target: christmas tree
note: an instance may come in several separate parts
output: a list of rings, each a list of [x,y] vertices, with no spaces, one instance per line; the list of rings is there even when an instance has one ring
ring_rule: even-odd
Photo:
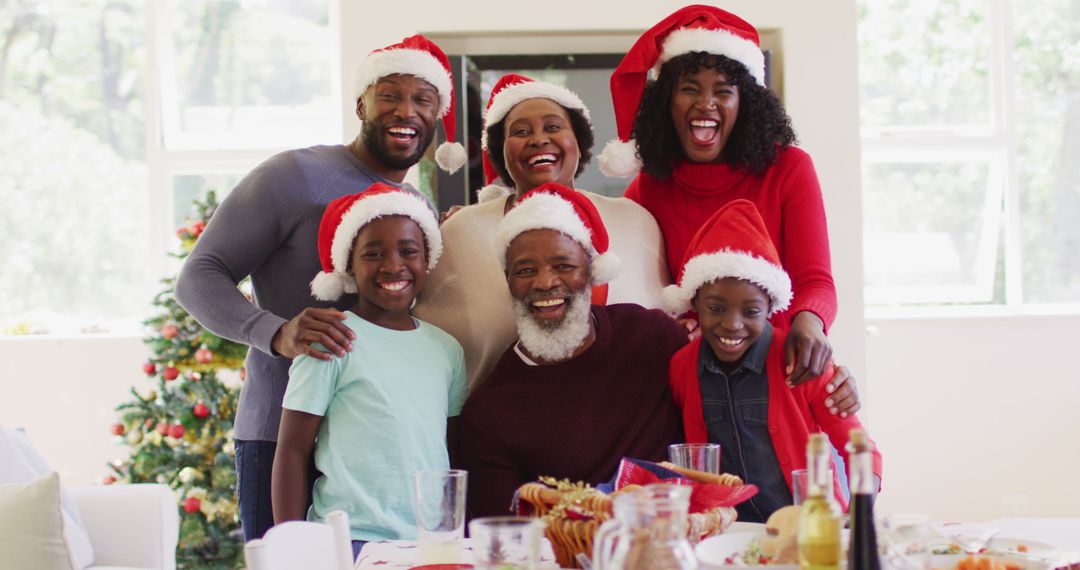
[[[152,332],[145,340],[153,354],[142,367],[152,385],[145,389],[131,388],[134,399],[117,407],[121,420],[112,426],[112,433],[130,446],[130,458],[113,464],[107,482],[168,484],[178,494],[181,520],[177,562],[179,568],[235,568],[241,566],[243,543],[234,491],[236,480],[232,431],[239,390],[237,382],[223,382],[218,373],[227,370],[240,370],[241,381],[247,347],[221,338],[201,327],[174,299],[175,276],[161,280],[165,288],[153,300],[156,315],[144,322]],[[204,201],[195,201],[196,218],[176,231],[182,246],[174,256],[185,259],[218,205],[212,190]]]

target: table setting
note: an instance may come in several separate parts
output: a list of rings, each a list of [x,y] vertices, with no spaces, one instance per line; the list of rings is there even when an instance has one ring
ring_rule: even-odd
[[[624,458],[612,482],[596,487],[548,478],[522,486],[514,500],[514,516],[488,517],[465,522],[466,472],[455,470],[415,473],[412,481],[417,518],[417,540],[383,540],[366,543],[355,561],[355,570],[407,568],[421,570],[547,570],[572,567],[594,570],[657,568],[733,570],[750,566],[768,566],[770,570],[796,570],[801,568],[841,568],[855,570],[1080,570],[1080,519],[1006,519],[976,523],[957,521],[933,521],[923,515],[902,513],[879,517],[858,508],[858,475],[852,480],[852,517],[838,526],[836,553],[823,565],[807,564],[806,509],[823,500],[821,481],[833,479],[823,461],[819,473],[793,473],[795,505],[780,508],[765,523],[737,522],[733,506],[754,496],[756,488],[719,471],[719,444],[677,444],[669,449],[669,462],[655,463]],[[868,548],[873,553],[856,555],[855,550]]]

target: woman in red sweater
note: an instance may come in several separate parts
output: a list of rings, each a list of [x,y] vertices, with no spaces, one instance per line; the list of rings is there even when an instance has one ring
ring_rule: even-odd
[[[611,141],[599,157],[600,167],[608,176],[623,177],[637,174],[624,195],[646,208],[658,222],[665,240],[668,266],[676,280],[692,236],[707,218],[727,203],[740,198],[752,201],[760,212],[786,271],[791,275],[794,292],[791,308],[773,317],[774,324],[791,327],[785,347],[787,380],[793,384],[821,375],[832,355],[826,332],[836,316],[837,304],[821,189],[809,154],[793,146],[796,138],[788,116],[777,96],[765,87],[765,66],[756,31],[749,23],[717,7],[696,5],[680,9],[646,32],[630,50],[612,76],[611,87],[620,141]],[[650,69],[655,73],[655,80],[646,80]]]

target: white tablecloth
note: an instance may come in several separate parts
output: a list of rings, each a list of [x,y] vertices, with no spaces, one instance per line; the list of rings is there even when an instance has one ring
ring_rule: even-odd
[[[419,565],[419,555],[416,541],[377,541],[366,544],[359,554],[354,569],[407,569]],[[541,541],[541,562],[539,568],[545,570],[559,569],[550,545],[546,538]],[[474,560],[469,538],[464,540],[461,563],[472,564]]]

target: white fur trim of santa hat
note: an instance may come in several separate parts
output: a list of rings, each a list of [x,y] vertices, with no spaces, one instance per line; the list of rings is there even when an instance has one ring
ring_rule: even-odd
[[[584,248],[590,259],[590,276],[594,283],[600,284],[607,283],[616,277],[621,269],[621,260],[611,250],[600,255],[593,244],[591,232],[570,203],[554,194],[535,193],[524,200],[506,214],[499,225],[495,240],[495,250],[499,257],[502,268],[506,270],[506,258],[505,253],[513,239],[523,232],[540,229],[551,229],[563,233],[578,243]]]
[[[765,86],[765,66],[764,55],[759,46],[753,42],[723,29],[689,28],[681,28],[670,33],[664,41],[661,53],[653,68],[653,75],[657,76],[662,65],[677,56],[692,52],[703,52],[725,56],[745,65],[760,86]]]
[[[311,292],[316,299],[324,301],[335,301],[344,293],[356,293],[355,280],[348,274],[349,258],[356,236],[365,225],[381,217],[399,215],[408,217],[419,225],[424,235],[427,247],[428,273],[435,268],[443,250],[442,236],[435,216],[422,199],[405,191],[395,191],[358,199],[342,217],[334,232],[331,253],[334,271],[330,273],[322,271],[311,281]]]
[[[673,315],[680,315],[691,309],[692,300],[700,288],[707,283],[723,278],[732,277],[748,281],[763,289],[770,298],[769,316],[788,308],[793,296],[790,278],[786,271],[763,258],[741,251],[726,249],[718,252],[695,256],[686,264],[679,284],[665,287],[662,293],[664,310]]]
[[[574,109],[580,111],[591,126],[591,118],[587,107],[579,96],[565,87],[542,81],[530,81],[512,85],[503,89],[496,94],[485,114],[481,145],[482,149],[487,150],[487,127],[497,123],[505,118],[512,108],[523,101],[536,98],[542,98],[551,100],[565,108]]]
[[[354,79],[354,100],[359,99],[366,89],[383,77],[394,74],[412,75],[431,83],[437,90],[439,97],[439,104],[438,118],[442,117],[450,110],[452,93],[452,79],[439,60],[426,51],[404,48],[377,51],[369,54],[358,66]]]
[[[626,178],[636,175],[642,167],[642,162],[638,152],[636,140],[622,141],[614,138],[606,144],[603,150],[597,157],[599,168],[604,175],[613,178]]]

